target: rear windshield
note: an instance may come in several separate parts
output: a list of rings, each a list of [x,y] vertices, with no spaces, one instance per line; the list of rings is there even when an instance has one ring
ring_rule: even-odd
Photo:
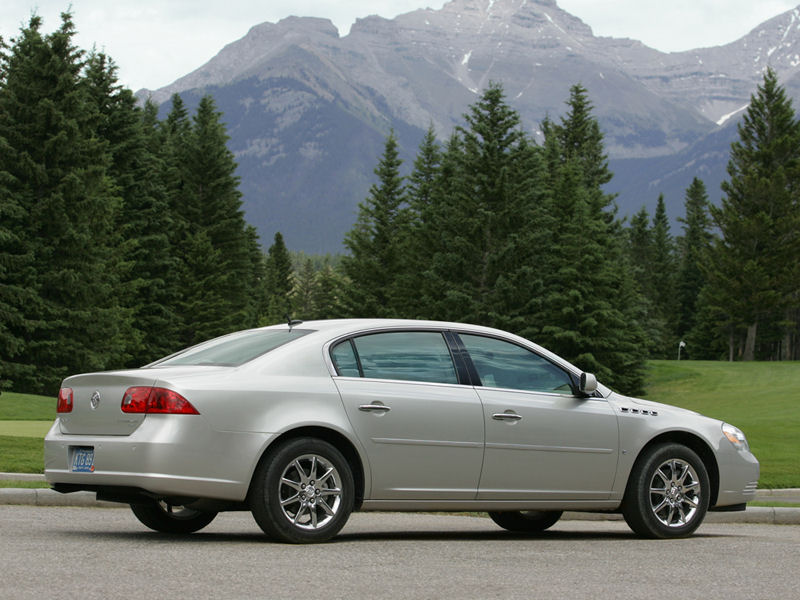
[[[310,333],[310,330],[287,330],[256,330],[237,333],[212,340],[190,348],[148,365],[152,367],[193,365],[224,366],[239,366],[276,348]]]

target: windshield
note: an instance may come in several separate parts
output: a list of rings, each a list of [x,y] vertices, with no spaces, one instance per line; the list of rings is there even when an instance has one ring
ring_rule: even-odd
[[[310,333],[310,330],[251,330],[233,334],[212,340],[190,348],[150,364],[148,367],[199,365],[224,366],[239,366],[276,348]]]

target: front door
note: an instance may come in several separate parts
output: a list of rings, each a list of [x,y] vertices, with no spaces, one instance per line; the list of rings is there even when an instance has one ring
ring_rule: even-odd
[[[484,465],[479,490],[479,499],[508,500],[572,500],[607,499],[613,487],[618,457],[618,428],[616,416],[604,398],[580,398],[573,395],[571,377],[562,368],[528,349],[497,338],[460,334],[461,338],[477,370],[482,385],[476,389],[483,403],[486,438]]]

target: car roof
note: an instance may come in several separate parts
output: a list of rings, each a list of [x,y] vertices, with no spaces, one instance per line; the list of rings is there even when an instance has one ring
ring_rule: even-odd
[[[429,320],[373,318],[355,318],[351,319],[342,319],[299,321],[293,322],[292,328],[312,330],[334,335],[361,332],[384,329],[428,329],[466,331],[479,332],[498,335],[505,337],[514,336],[508,332],[484,326],[456,322]],[[289,323],[268,326],[268,328],[288,328]]]
[[[397,329],[404,330],[422,329],[443,330],[450,330],[463,333],[472,333],[498,337],[516,342],[524,346],[533,346],[537,352],[547,356],[552,360],[574,371],[579,371],[576,367],[550,351],[527,339],[506,331],[485,326],[446,321],[404,319],[357,318],[349,319],[317,320],[294,323],[293,328],[310,330],[330,340],[338,337]],[[284,328],[289,328],[289,323],[270,326],[263,329]]]

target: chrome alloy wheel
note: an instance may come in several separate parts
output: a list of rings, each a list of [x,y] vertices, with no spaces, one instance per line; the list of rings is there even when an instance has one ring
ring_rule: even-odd
[[[330,461],[318,454],[306,454],[295,459],[283,470],[278,486],[278,495],[282,513],[291,524],[302,529],[314,530],[324,527],[335,517],[341,505],[342,487],[340,474]]]
[[[651,509],[655,517],[664,525],[671,528],[681,527],[691,522],[700,506],[702,487],[696,470],[687,461],[673,458],[662,463],[654,473],[649,486],[649,493]]]

